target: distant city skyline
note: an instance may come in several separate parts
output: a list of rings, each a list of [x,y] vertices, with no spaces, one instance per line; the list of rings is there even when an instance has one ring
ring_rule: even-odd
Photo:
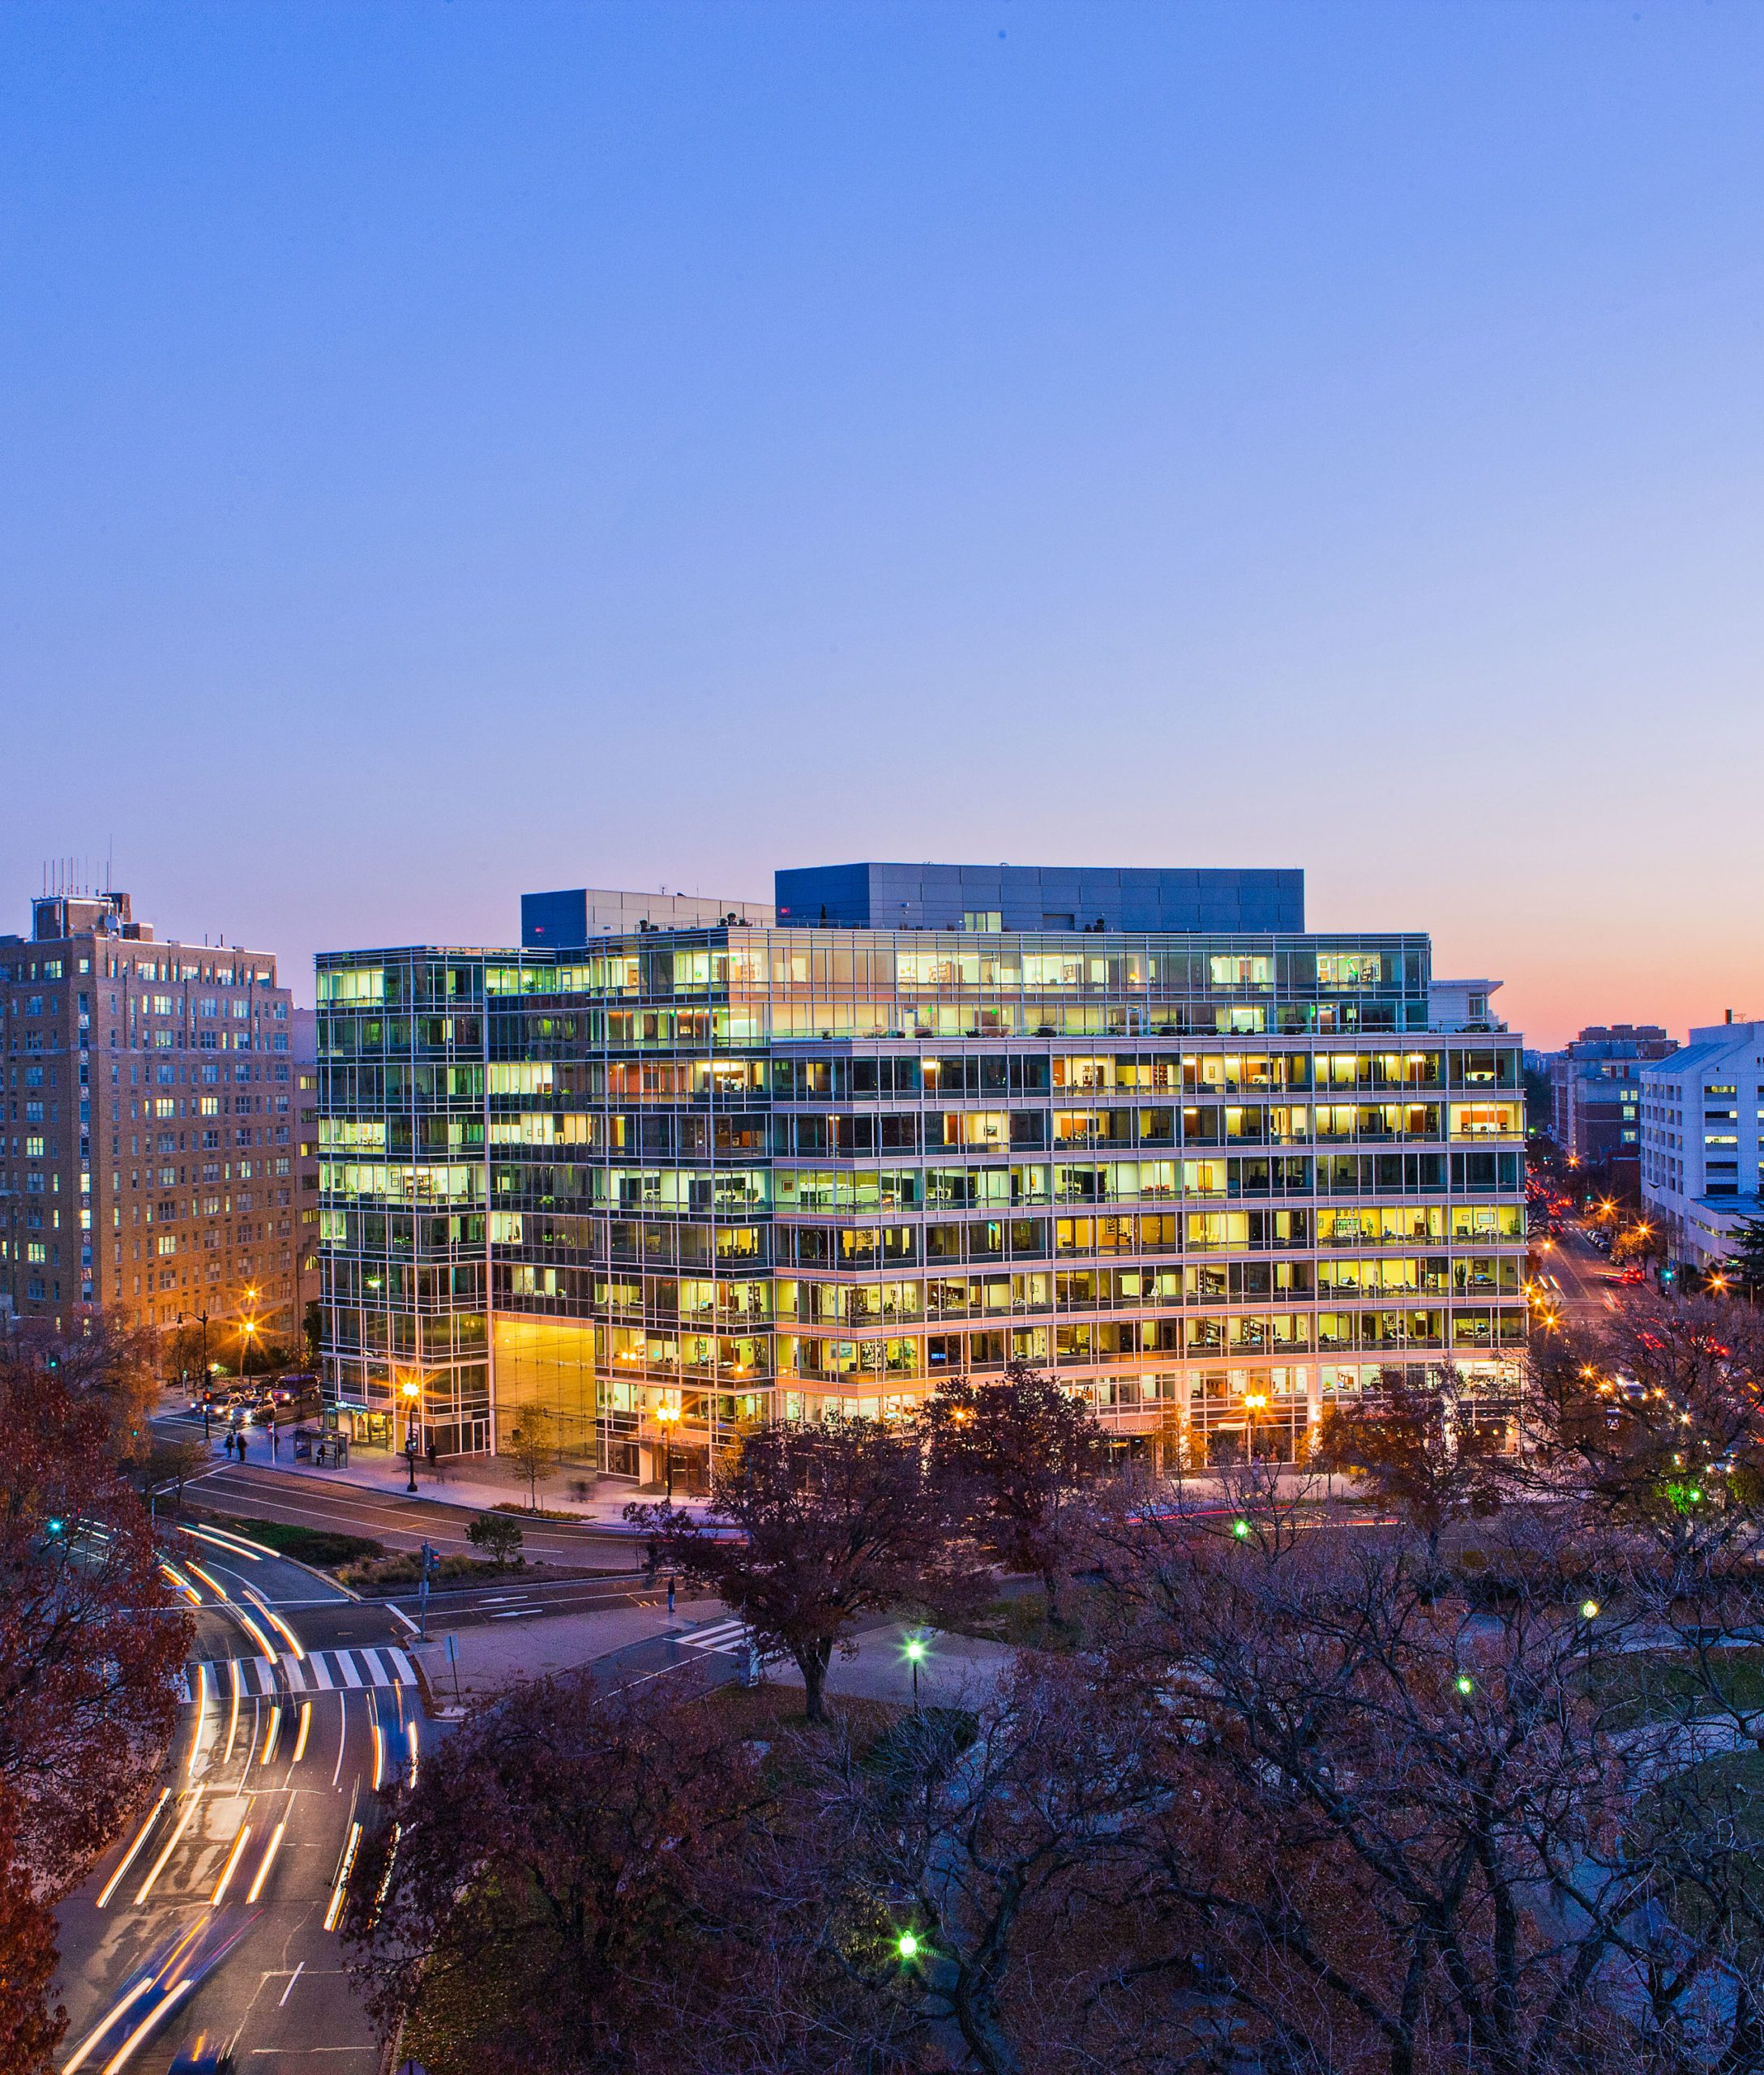
[[[523,891],[580,884],[767,891],[773,867],[867,855],[1304,867],[1312,926],[1432,930],[1441,972],[1504,979],[1497,1009],[1538,1046],[1616,1020],[1688,1027],[1764,1010],[1755,778],[1764,749],[1764,380],[1761,11],[1726,5],[1536,10],[973,4],[359,9],[306,6],[0,11],[10,108],[0,157],[10,323],[1,337],[0,677],[9,785],[0,834],[1,926],[24,931],[45,857],[105,854],[149,921],[272,951],[306,1003],[316,949],[443,936],[512,941]]]

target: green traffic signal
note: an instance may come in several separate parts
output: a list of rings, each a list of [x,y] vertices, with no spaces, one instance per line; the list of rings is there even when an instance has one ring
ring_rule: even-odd
[[[47,1533],[52,1538],[62,1536],[65,1530],[65,1521],[60,1517],[50,1517],[46,1522]]]
[[[1461,1696],[1468,1696],[1474,1690],[1475,1682],[1468,1674],[1460,1674],[1454,1681],[1456,1689]]]
[[[907,1931],[900,1934],[897,1941],[897,1949],[900,1957],[904,1961],[911,1962],[919,1952],[919,1941],[913,1932]]]
[[[1250,1524],[1246,1521],[1240,1518],[1233,1522],[1232,1533],[1235,1538],[1240,1539],[1247,1538],[1251,1534]]]

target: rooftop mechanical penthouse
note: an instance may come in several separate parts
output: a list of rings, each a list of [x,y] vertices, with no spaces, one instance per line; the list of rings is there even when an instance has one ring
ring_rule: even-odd
[[[317,961],[327,1415],[362,1443],[486,1451],[535,1403],[576,1463],[647,1480],[666,1446],[688,1482],[742,1423],[775,1416],[904,1413],[942,1376],[1030,1360],[1085,1394],[1127,1448],[1207,1458],[1295,1449],[1321,1407],[1394,1364],[1461,1367],[1494,1408],[1509,1388],[1526,1327],[1521,1043],[1489,1016],[1490,981],[1436,982],[1423,933],[1307,934],[1295,871],[1121,871],[867,864],[778,873],[773,903],[656,896],[577,892],[528,896],[522,949],[412,948],[326,954]]]

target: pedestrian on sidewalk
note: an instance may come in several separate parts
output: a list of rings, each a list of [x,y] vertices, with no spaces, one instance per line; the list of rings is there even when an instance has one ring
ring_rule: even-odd
[[[675,1576],[670,1573],[667,1584],[667,1613],[670,1619],[674,1617],[675,1608]]]
[[[246,1459],[247,1444],[247,1437],[246,1431],[242,1428],[238,1434],[237,1444],[238,1461],[242,1466]]]
[[[233,1458],[234,1449],[234,1435],[230,1427],[224,1437],[224,1445],[225,1452],[229,1461]]]
[[[426,1442],[425,1452],[427,1466],[432,1476],[436,1473],[438,1460],[438,1450],[436,1443],[431,1433]]]

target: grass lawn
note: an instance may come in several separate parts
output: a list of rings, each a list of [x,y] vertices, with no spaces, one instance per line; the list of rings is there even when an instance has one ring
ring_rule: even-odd
[[[383,1545],[372,1538],[293,1524],[246,1517],[206,1515],[192,1511],[193,1520],[212,1519],[215,1525],[309,1565],[324,1568],[383,1556]]]
[[[1755,1749],[1717,1755],[1651,1790],[1638,1801],[1630,1831],[1639,1846],[1652,1833],[1681,1832],[1693,1836],[1707,1831],[1711,1824],[1747,1857],[1732,1872],[1746,1899],[1743,1915],[1749,1918],[1764,1900],[1764,1753]],[[1674,1918],[1688,1931],[1698,1936],[1706,1934],[1715,1909],[1723,1906],[1726,1897],[1698,1885],[1694,1878],[1681,1882],[1668,1904]],[[1739,1923],[1730,1925],[1755,1960],[1758,1957],[1756,1937]]]
[[[808,1724],[803,1713],[804,1696],[799,1686],[764,1682],[749,1689],[733,1682],[708,1688],[699,1702],[730,1735],[762,1740],[806,1739],[811,1745],[825,1744],[843,1731],[862,1754],[910,1710],[897,1705],[865,1699],[826,1696],[830,1722],[824,1726]]]
[[[1702,1662],[1683,1653],[1669,1651],[1622,1653],[1595,1660],[1589,1671],[1589,1692],[1614,1711],[1614,1726],[1671,1719],[1710,1712],[1723,1705],[1743,1709],[1764,1711],[1764,1650],[1750,1648],[1712,1649]]]
[[[1070,1653],[1092,1642],[1108,1606],[1104,1588],[1081,1581],[1068,1581],[1060,1591],[1060,1614],[1051,1623],[1047,1617],[1045,1595],[1038,1581],[1012,1581],[1008,1589],[970,1616],[952,1624],[954,1632],[1019,1647],[1055,1653]]]

